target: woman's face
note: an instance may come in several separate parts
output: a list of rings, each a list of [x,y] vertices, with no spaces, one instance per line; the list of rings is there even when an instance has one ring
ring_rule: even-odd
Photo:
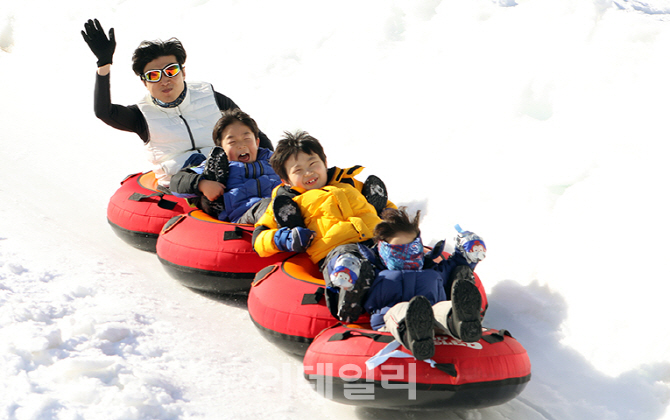
[[[142,81],[152,97],[166,103],[172,102],[177,99],[184,89],[184,78],[185,72],[183,68],[175,77],[168,77],[164,74],[161,75],[161,79],[157,82],[152,82]],[[170,64],[177,63],[176,57],[173,55],[159,57],[149,62],[145,67],[143,73],[152,70],[161,70]]]

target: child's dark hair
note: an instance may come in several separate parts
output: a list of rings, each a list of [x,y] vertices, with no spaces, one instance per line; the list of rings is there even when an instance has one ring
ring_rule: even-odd
[[[146,65],[150,62],[160,57],[174,55],[178,63],[182,68],[186,60],[186,52],[182,44],[178,39],[173,37],[165,41],[160,40],[150,41],[142,41],[141,43],[134,52],[132,59],[132,69],[136,75],[141,76],[144,72]]]
[[[285,163],[293,156],[301,152],[308,154],[316,154],[325,164],[326,160],[326,155],[319,141],[304,131],[298,131],[294,133],[284,132],[284,137],[278,143],[273,155],[270,159],[270,164],[277,175],[283,180],[288,180],[288,174],[285,167]]]
[[[375,241],[382,241],[386,242],[394,237],[399,233],[406,233],[415,234],[417,238],[421,233],[419,228],[420,210],[416,212],[415,216],[411,221],[405,207],[401,207],[398,209],[388,208],[383,211],[381,215],[382,221],[376,225],[374,232],[374,237]]]
[[[237,108],[226,110],[221,112],[222,116],[217,122],[214,127],[212,136],[215,146],[221,146],[221,137],[223,132],[227,126],[237,121],[241,122],[249,128],[253,133],[256,140],[259,136],[259,130],[256,122],[246,113]]]

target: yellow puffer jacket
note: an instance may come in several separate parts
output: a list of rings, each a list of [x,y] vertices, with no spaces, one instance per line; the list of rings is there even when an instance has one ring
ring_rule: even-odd
[[[315,232],[315,236],[310,246],[306,251],[313,262],[318,264],[328,253],[332,249],[339,245],[362,242],[373,238],[374,227],[381,221],[374,208],[361,193],[363,183],[353,178],[365,168],[358,166],[350,168],[342,169],[334,167],[329,169],[330,178],[328,184],[324,188],[307,191],[293,188],[298,194],[292,199],[300,206],[306,227]],[[271,204],[256,224],[255,240],[253,246],[257,253],[262,257],[269,256],[281,251],[274,244],[274,236],[277,230],[277,226]],[[273,190],[273,200],[279,188],[287,188],[280,185]],[[394,204],[389,201],[387,207],[397,208]]]

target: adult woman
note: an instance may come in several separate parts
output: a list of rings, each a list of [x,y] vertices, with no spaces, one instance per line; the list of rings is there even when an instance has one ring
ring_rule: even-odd
[[[169,187],[170,177],[178,171],[187,163],[192,164],[204,159],[213,146],[212,131],[223,110],[239,108],[231,99],[215,91],[211,84],[203,82],[184,82],[186,53],[179,39],[173,38],[166,41],[143,41],[133,54],[133,70],[140,78],[149,92],[138,104],[127,106],[112,104],[110,90],[110,71],[116,43],[113,27],[107,36],[96,18],[87,22],[81,35],[97,58],[98,69],[96,78],[94,107],[96,116],[110,126],[125,131],[136,132],[145,143],[153,170],[160,186]],[[272,144],[264,133],[259,132],[260,146],[273,150]]]

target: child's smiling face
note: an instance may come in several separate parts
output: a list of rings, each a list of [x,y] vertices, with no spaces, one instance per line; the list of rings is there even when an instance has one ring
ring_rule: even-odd
[[[220,138],[221,142],[221,146],[224,150],[229,161],[237,161],[247,163],[252,163],[256,161],[260,139],[254,136],[253,131],[246,125],[240,121],[235,121],[227,126],[222,132]]]
[[[322,161],[318,155],[314,154],[308,154],[303,152],[299,152],[291,157],[285,163],[285,168],[289,179],[283,181],[292,187],[297,187],[306,190],[310,190],[322,188],[328,183],[326,162]]]

